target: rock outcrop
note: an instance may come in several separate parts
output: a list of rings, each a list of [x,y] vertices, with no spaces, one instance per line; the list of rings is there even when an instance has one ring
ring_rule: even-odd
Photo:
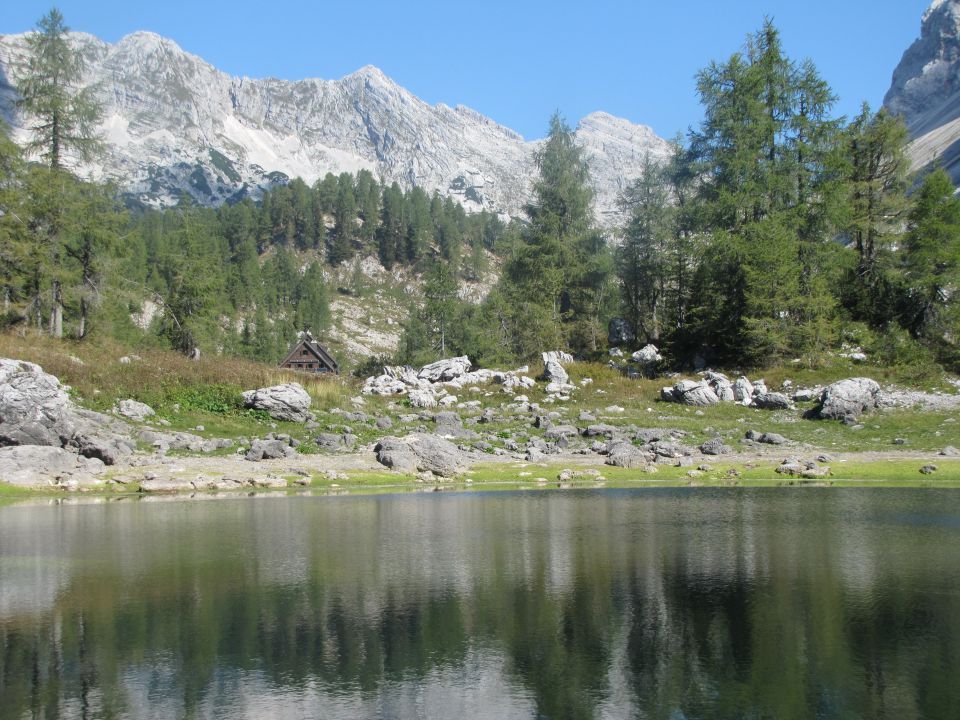
[[[23,487],[32,487],[56,485],[67,487],[95,482],[105,469],[104,463],[96,458],[87,458],[59,447],[51,446],[11,446],[0,448],[0,481]]]
[[[72,450],[88,458],[96,458],[107,464],[113,464],[134,450],[135,444],[127,425],[114,418],[77,407],[70,399],[66,390],[55,376],[46,373],[37,364],[16,360],[0,359],[0,446],[27,445],[60,447]]]

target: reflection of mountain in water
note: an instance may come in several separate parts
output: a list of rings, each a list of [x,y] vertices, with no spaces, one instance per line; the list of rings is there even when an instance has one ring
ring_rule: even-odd
[[[852,716],[939,717],[960,704],[956,683],[960,605],[954,592],[959,576],[957,528],[925,519],[960,511],[960,498],[935,491],[666,491],[357,498],[279,498],[0,509],[0,597],[38,598],[29,610],[22,600],[0,604],[0,663],[5,715],[61,715],[121,717],[534,717],[775,717]],[[68,567],[52,584],[43,567]]]

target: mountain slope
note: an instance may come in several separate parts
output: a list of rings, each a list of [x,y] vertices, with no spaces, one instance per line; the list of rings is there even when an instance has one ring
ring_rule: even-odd
[[[84,33],[72,33],[71,40],[89,60],[85,84],[94,85],[106,111],[103,132],[108,152],[98,166],[88,169],[95,176],[111,178],[145,203],[158,206],[173,204],[181,191],[203,204],[216,204],[297,176],[310,183],[328,172],[355,172],[364,167],[383,179],[450,195],[470,210],[486,209],[518,215],[530,193],[530,180],[535,174],[533,157],[538,145],[468,108],[426,104],[370,65],[338,80],[296,80],[233,78],[156,34],[138,31],[111,45]],[[597,197],[598,215],[607,225],[616,219],[616,196],[628,181],[637,175],[646,152],[659,161],[667,156],[670,146],[650,129],[600,112],[581,120],[576,133],[590,160]],[[0,108],[22,136],[23,119],[14,117],[15,83],[24,53],[24,35],[0,36]]]
[[[915,170],[938,161],[950,174],[955,184],[960,185],[960,0],[934,0],[922,18],[921,35],[904,54],[900,63],[894,72],[891,87],[884,99],[884,105],[906,121],[912,140],[908,150]]]

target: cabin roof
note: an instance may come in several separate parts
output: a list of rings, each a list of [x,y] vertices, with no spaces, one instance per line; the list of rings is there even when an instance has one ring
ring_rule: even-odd
[[[292,347],[288,354],[279,365],[283,366],[290,362],[302,348],[309,350],[313,356],[331,370],[335,372],[339,372],[339,366],[337,362],[313,337],[308,334],[303,334]]]

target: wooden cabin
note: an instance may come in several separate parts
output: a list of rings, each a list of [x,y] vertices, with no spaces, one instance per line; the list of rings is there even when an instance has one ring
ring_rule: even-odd
[[[298,340],[294,345],[286,357],[280,364],[281,368],[313,373],[324,373],[328,372],[339,373],[339,366],[336,360],[308,333],[301,333]]]

